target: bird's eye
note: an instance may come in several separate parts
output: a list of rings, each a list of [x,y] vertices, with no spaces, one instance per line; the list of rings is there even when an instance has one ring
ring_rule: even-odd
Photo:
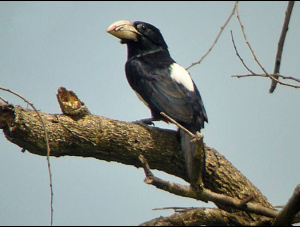
[[[138,26],[140,30],[145,31],[147,31],[148,28],[147,27],[145,24],[141,24]]]

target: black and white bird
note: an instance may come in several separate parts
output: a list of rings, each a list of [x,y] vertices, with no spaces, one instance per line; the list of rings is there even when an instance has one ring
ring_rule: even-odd
[[[109,26],[107,32],[120,39],[122,44],[127,44],[128,54],[128,58],[125,67],[126,77],[131,87],[136,93],[139,99],[143,101],[150,110],[152,116],[151,120],[155,121],[161,120],[168,121],[159,113],[163,112],[172,118],[193,133],[201,130],[204,126],[204,122],[208,122],[207,116],[201,96],[195,84],[186,70],[172,59],[168,50],[168,47],[164,39],[159,30],[151,24],[139,21],[131,22],[122,20],[116,22]],[[191,180],[192,177],[193,160],[195,151],[195,145],[191,143],[192,137],[181,129],[180,130],[181,145],[187,168],[188,175]]]

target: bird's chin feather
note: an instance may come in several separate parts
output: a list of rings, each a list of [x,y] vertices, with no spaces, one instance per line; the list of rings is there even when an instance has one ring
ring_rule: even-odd
[[[127,44],[129,41],[130,40],[122,39],[120,41],[121,44]]]

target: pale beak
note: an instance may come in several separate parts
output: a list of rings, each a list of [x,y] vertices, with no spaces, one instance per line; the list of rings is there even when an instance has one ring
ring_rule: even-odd
[[[141,34],[137,31],[132,22],[123,20],[121,20],[116,22],[115,22],[111,25],[108,27],[107,32],[112,35],[120,39],[124,39],[136,41],[138,40],[138,35]]]

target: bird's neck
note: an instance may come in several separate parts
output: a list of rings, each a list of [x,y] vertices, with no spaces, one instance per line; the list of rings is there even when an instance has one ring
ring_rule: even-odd
[[[166,54],[164,55],[170,56],[169,51],[162,48],[163,47],[158,47],[146,48],[138,43],[134,42],[129,42],[128,44],[127,42],[128,56],[128,60],[135,59],[133,58],[138,58],[143,56],[152,54],[160,52]]]

